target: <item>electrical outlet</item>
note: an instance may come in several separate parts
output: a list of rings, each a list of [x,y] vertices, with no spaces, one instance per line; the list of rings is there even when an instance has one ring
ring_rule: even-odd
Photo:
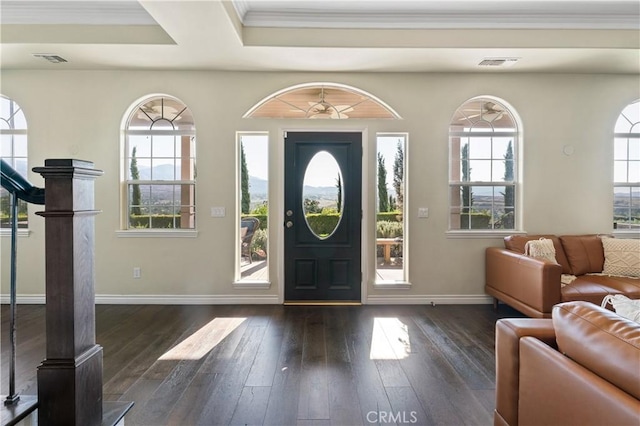
[[[427,208],[418,208],[418,217],[421,218],[427,218],[429,214],[429,209]]]
[[[134,267],[133,270],[133,278],[136,279],[140,279],[141,277],[141,268],[139,267]]]

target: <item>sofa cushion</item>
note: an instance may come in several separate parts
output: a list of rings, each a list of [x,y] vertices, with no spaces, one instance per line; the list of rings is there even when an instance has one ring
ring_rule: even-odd
[[[604,252],[601,238],[597,235],[568,235],[559,237],[561,243],[567,258],[571,271],[570,273],[577,276],[589,273],[597,273],[602,272],[604,264]]]
[[[560,303],[553,308],[552,318],[559,351],[574,361],[638,399],[640,399],[640,332],[640,325],[632,321],[623,318],[615,313],[588,302],[579,302]]]
[[[602,241],[604,253],[604,259],[603,273],[613,275],[623,276],[640,277],[640,239],[634,239],[604,238]]]
[[[504,238],[505,249],[515,251],[521,254],[525,254],[525,246],[528,241],[534,240],[538,240],[541,238],[547,238],[552,240],[556,254],[556,262],[562,266],[562,274],[571,274],[571,270],[566,256],[564,252],[563,247],[558,237],[554,235],[511,235]]]
[[[640,279],[629,277],[615,277],[598,274],[588,274],[579,276],[574,280],[561,288],[561,301],[563,302],[583,300],[599,305],[607,295],[623,294],[635,299],[640,299]]]

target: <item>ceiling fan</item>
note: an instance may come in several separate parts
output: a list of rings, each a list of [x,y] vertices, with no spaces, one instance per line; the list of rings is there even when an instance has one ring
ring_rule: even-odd
[[[496,104],[492,102],[483,102],[480,112],[470,115],[464,115],[460,120],[470,119],[480,117],[487,121],[492,121],[499,120],[503,116],[505,111],[498,108]],[[479,110],[475,109],[468,109],[463,111],[471,111],[476,112]]]
[[[310,106],[306,113],[307,117],[314,119],[345,119],[350,118],[345,114],[354,110],[352,106],[348,105],[333,105],[325,100],[324,88],[321,88],[321,91],[319,95],[320,99],[316,102],[309,101],[308,103]]]
[[[177,120],[181,118],[179,114],[183,112],[186,107],[181,111],[179,111],[174,107],[169,105],[161,104],[156,104],[148,103],[141,106],[140,109],[143,112],[138,114],[139,118],[144,118],[143,114],[146,115],[153,120],[160,118],[168,119],[168,117],[175,117],[171,121]]]

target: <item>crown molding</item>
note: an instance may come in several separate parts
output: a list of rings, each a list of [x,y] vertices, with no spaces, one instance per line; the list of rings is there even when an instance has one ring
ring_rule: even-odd
[[[508,3],[496,1],[456,1],[448,3],[423,1],[419,2],[371,2],[347,3],[325,2],[313,5],[303,2],[285,5],[280,2],[260,2],[244,0],[234,0],[233,4],[245,27],[326,28],[432,29],[479,29],[488,28],[521,29],[640,29],[640,8],[636,2],[624,1],[536,1],[528,1]]]

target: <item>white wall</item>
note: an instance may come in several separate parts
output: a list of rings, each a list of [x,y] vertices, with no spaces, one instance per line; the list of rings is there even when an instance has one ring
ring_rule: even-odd
[[[377,291],[370,282],[365,292],[377,301],[484,301],[484,247],[502,244],[501,239],[448,239],[448,124],[454,111],[463,101],[478,95],[496,95],[511,104],[522,119],[524,135],[524,230],[533,233],[595,233],[612,231],[612,135],[614,122],[622,108],[640,96],[638,75],[526,74],[327,74],[129,71],[2,71],[0,92],[16,101],[23,108],[29,124],[29,168],[42,165],[46,158],[76,158],[91,160],[106,173],[96,181],[96,208],[104,211],[96,218],[96,292],[99,300],[160,301],[162,296],[173,302],[276,301],[280,293],[279,252],[281,231],[273,220],[270,234],[271,288],[267,290],[241,290],[233,289],[235,232],[235,131],[270,131],[272,215],[280,214],[281,189],[277,180],[282,168],[281,129],[365,129],[368,135],[370,174],[375,170],[375,133],[396,131],[409,133],[409,197],[412,208],[406,216],[410,232],[410,290]],[[117,238],[120,221],[120,128],[126,109],[142,96],[163,92],[183,100],[193,111],[197,129],[197,239]],[[242,115],[254,104],[271,93],[295,84],[320,81],[342,83],[368,91],[386,102],[404,118],[397,121],[314,121],[242,119]],[[30,206],[30,236],[19,239],[18,293],[24,301],[44,295],[44,220],[33,213],[40,207]],[[8,294],[9,272],[9,237],[2,237],[2,295]],[[208,215],[210,206],[226,206],[228,216],[214,219]],[[417,219],[417,207],[430,207],[428,219]],[[132,279],[132,266],[142,267],[142,279]],[[564,145],[572,145],[575,151],[570,157],[562,153]],[[31,172],[29,180],[42,187],[41,177]],[[372,261],[364,276],[373,277]],[[370,195],[375,193],[373,178],[369,183]],[[366,254],[372,258],[375,249],[371,246]]]

